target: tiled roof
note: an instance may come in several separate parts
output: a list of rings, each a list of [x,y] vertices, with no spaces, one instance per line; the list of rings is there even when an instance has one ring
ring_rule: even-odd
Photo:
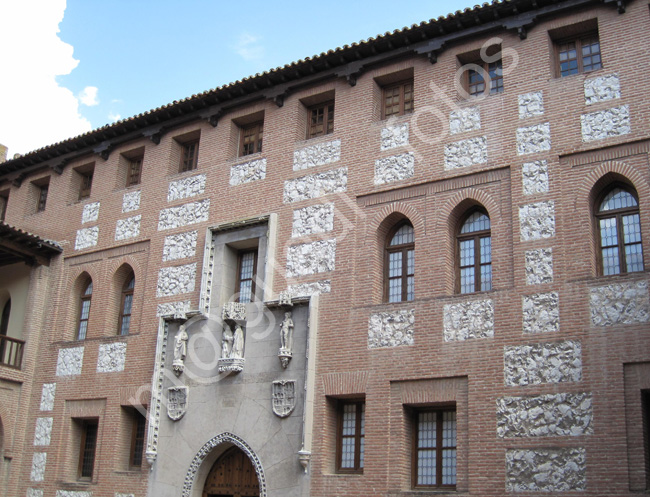
[[[39,237],[39,236],[3,222],[0,222],[0,266],[11,264],[22,261],[46,263],[51,256],[61,253],[63,249],[59,243]]]

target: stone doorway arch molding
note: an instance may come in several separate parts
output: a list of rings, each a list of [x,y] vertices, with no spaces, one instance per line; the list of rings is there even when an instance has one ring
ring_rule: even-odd
[[[215,449],[224,444],[231,446],[235,446],[242,450],[250,460],[255,470],[259,484],[260,497],[267,497],[267,492],[265,476],[261,462],[250,446],[241,438],[231,433],[225,432],[214,437],[204,444],[194,457],[186,474],[183,486],[182,497],[193,497],[193,490],[199,470],[206,459]],[[203,486],[202,482],[200,486],[202,491]]]

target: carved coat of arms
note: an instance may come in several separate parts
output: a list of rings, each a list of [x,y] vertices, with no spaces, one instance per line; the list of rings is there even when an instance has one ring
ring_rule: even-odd
[[[296,396],[295,391],[296,380],[280,380],[273,382],[272,401],[273,405],[272,405],[274,414],[282,418],[289,416],[293,411],[295,407]]]
[[[179,386],[175,387],[169,387],[167,393],[167,411],[168,417],[174,421],[180,420],[184,415],[187,409],[188,395],[189,390],[187,386]]]

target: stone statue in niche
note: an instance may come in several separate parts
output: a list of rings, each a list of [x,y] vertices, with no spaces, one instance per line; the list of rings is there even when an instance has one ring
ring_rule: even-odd
[[[222,355],[218,362],[218,369],[220,373],[227,372],[239,372],[243,370],[244,362],[244,355],[245,335],[243,327],[234,321],[232,325],[227,320],[224,324],[224,328],[222,336]]]
[[[187,342],[189,337],[184,323],[180,327],[175,337],[174,346],[174,357],[172,365],[172,369],[178,377],[184,370],[184,363],[187,353]]]
[[[292,357],[293,349],[293,335],[294,325],[291,311],[284,312],[284,319],[280,326],[280,339],[281,345],[278,354],[283,368],[286,369]]]
[[[229,326],[227,324],[224,328],[222,336],[222,353],[221,358],[225,359],[226,358],[230,358],[233,344],[233,338],[234,340],[233,334]]]
[[[230,355],[231,358],[243,358],[244,350],[244,335],[243,328],[238,324],[236,324],[233,338],[233,342],[232,349]]]

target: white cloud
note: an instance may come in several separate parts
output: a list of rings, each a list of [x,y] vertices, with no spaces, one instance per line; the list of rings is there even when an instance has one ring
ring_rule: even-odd
[[[114,113],[110,112],[108,115],[108,117],[111,122],[115,122],[120,120],[121,119],[121,115],[118,113]]]
[[[0,17],[3,21],[0,31],[0,60],[2,60],[3,76],[0,80],[0,142],[10,147],[9,157],[16,153],[24,153],[91,130],[91,123],[79,113],[79,102],[72,91],[59,85],[56,80],[57,76],[69,74],[79,63],[73,56],[73,47],[58,38],[59,26],[64,14],[67,0],[21,0],[0,2]]]
[[[237,42],[232,48],[234,49],[236,53],[246,60],[256,60],[262,58],[264,55],[264,46],[259,44],[260,38],[245,32],[241,33]]]
[[[99,104],[99,100],[97,98],[98,88],[93,86],[87,86],[80,92],[78,96],[78,100],[84,105],[89,106],[95,106]]]

